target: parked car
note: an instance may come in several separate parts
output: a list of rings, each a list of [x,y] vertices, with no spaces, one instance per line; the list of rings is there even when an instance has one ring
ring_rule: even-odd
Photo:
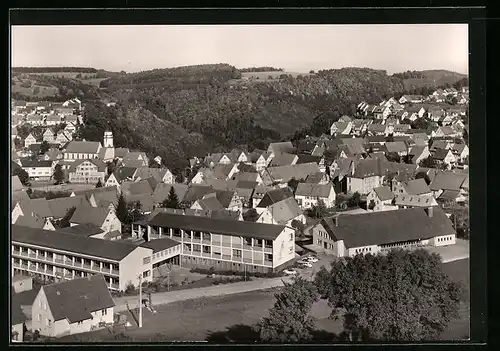
[[[298,262],[301,267],[313,268],[311,267],[313,267],[311,263],[304,261],[300,261]]]
[[[311,263],[315,263],[319,261],[316,257],[312,256],[309,256],[304,259]]]
[[[282,272],[286,275],[296,275],[297,273],[297,271],[292,269],[286,269]]]

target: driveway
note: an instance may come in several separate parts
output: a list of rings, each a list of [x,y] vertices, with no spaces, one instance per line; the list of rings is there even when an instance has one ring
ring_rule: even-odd
[[[220,296],[247,292],[259,290],[263,290],[283,286],[283,281],[289,281],[292,279],[288,277],[281,277],[277,278],[263,279],[264,278],[257,279],[247,282],[240,282],[214,286],[181,290],[158,293],[153,293],[151,296],[153,306],[161,305],[179,301],[194,299],[202,297],[207,297]],[[127,310],[127,301],[131,309],[138,307],[138,296],[123,296],[114,299],[116,305],[114,309],[117,312],[123,311]],[[143,294],[143,298],[147,298],[147,294]]]
[[[447,263],[468,258],[469,258],[469,241],[461,239],[456,239],[456,245],[451,245],[439,247],[426,247],[426,250],[432,253],[438,253],[442,258],[442,263]]]

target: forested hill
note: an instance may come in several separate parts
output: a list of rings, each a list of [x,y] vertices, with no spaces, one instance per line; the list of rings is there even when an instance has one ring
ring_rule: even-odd
[[[100,94],[117,103],[115,107],[108,107],[96,101],[88,103],[84,118],[85,126],[80,133],[88,140],[101,140],[105,128],[109,125],[114,132],[117,146],[126,146],[162,156],[168,166],[177,172],[187,166],[189,157],[204,155],[209,152],[226,150],[236,147],[256,148],[265,149],[269,142],[290,138],[296,131],[310,129],[315,134],[326,132],[330,124],[344,114],[352,115],[358,102],[378,103],[385,98],[406,94],[404,78],[396,76],[390,76],[384,71],[365,68],[348,68],[320,71],[315,74],[293,76],[284,71],[274,78],[262,72],[263,79],[245,79],[239,70],[228,64],[212,64],[152,70],[136,73],[115,75],[100,82]]]

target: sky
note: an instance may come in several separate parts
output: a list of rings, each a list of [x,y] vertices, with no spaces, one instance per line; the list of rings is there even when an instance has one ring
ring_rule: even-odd
[[[55,66],[90,67],[112,71],[138,72],[151,69],[213,63],[227,63],[239,68],[266,66],[283,68],[287,71],[304,73],[313,70],[349,67],[366,67],[386,70],[389,74],[409,70],[443,69],[468,74],[468,26],[464,24],[428,24],[416,25],[402,24],[398,25],[226,25],[197,26],[193,25],[129,26],[11,26],[11,64],[15,67],[40,67]]]

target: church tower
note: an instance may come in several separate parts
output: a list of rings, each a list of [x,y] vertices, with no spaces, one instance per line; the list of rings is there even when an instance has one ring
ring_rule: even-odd
[[[108,130],[104,132],[104,143],[103,147],[108,148],[113,148],[113,135],[111,131]]]

